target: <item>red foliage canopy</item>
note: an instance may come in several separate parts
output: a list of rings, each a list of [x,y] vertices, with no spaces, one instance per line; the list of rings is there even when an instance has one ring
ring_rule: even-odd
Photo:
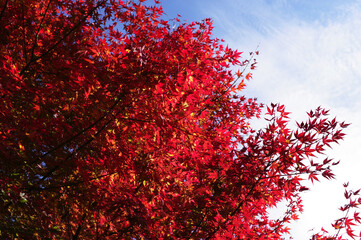
[[[283,105],[272,105],[267,108],[268,127],[256,131],[251,128],[249,120],[260,114],[261,105],[239,94],[252,75],[240,71],[233,75],[230,66],[254,67],[253,59],[241,60],[241,53],[230,49],[211,36],[212,25],[210,19],[188,24],[176,19],[169,22],[161,19],[162,9],[159,3],[145,5],[140,1],[90,0],[75,1],[71,0],[4,0],[0,6],[0,234],[6,238],[37,239],[278,239],[289,230],[286,223],[295,218],[302,207],[299,192],[306,189],[301,183],[302,177],[317,181],[320,174],[327,178],[334,178],[329,166],[337,164],[329,159],[319,162],[312,160],[316,153],[323,153],[325,148],[343,137],[342,129],[348,125],[326,118],[327,112],[320,108],[310,112],[308,120],[298,124],[298,129],[293,131],[287,127],[288,115]],[[282,201],[287,201],[289,209],[280,220],[269,219],[267,210]]]

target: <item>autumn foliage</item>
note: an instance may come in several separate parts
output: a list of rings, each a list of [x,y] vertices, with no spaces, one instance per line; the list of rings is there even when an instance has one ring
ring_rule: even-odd
[[[241,53],[224,46],[222,41],[212,37],[212,22],[208,19],[201,22],[185,23],[178,19],[163,20],[161,4],[139,1],[91,0],[1,0],[0,14],[0,235],[5,239],[280,239],[289,229],[288,223],[297,218],[302,208],[300,193],[307,189],[301,180],[317,180],[322,176],[330,180],[334,176],[330,168],[338,163],[329,158],[320,158],[327,147],[343,138],[343,129],[348,125],[327,117],[328,111],[319,108],[309,112],[307,120],[294,129],[288,127],[288,113],[283,105],[275,104],[265,108],[267,126],[259,130],[252,129],[250,120],[261,115],[262,104],[241,94],[245,84],[252,76],[247,69],[254,68],[254,53],[241,59]],[[347,215],[333,224],[336,229],[347,229],[350,237],[352,224],[360,221],[359,215]],[[283,201],[288,202],[288,209],[281,219],[269,219],[268,210]],[[358,206],[355,192],[347,192],[346,198],[351,200],[343,211]],[[313,239],[326,239],[327,232],[320,232]],[[341,238],[338,233],[328,239]],[[235,73],[230,70],[234,67],[241,69]]]

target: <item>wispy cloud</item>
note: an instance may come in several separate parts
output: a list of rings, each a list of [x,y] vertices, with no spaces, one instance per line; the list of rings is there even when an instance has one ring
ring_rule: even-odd
[[[225,6],[211,6],[203,10],[213,16],[216,27],[220,28],[221,36],[232,46],[241,50],[252,51],[260,42],[260,52],[258,68],[254,73],[254,79],[249,84],[246,95],[258,97],[262,103],[280,102],[286,105],[287,109],[293,113],[293,118],[300,120],[305,119],[305,112],[320,105],[330,109],[332,115],[336,115],[339,119],[352,123],[347,132],[346,140],[329,152],[330,155],[342,160],[342,164],[336,170],[338,181],[325,181],[315,184],[312,191],[304,195],[305,211],[301,218],[292,228],[296,239],[307,239],[308,230],[313,228],[317,230],[324,226],[329,226],[333,219],[341,216],[337,208],[343,204],[343,195],[342,182],[350,180],[353,186],[361,187],[360,171],[361,167],[361,29],[361,6],[360,2],[347,3],[347,1],[317,1],[317,8],[310,5],[311,1],[263,1],[228,1]]]

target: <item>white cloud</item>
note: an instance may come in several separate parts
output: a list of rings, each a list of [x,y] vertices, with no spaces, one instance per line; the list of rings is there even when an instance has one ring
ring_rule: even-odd
[[[286,109],[293,113],[293,118],[299,120],[305,119],[305,112],[320,105],[331,109],[331,114],[352,124],[347,131],[346,139],[328,152],[331,156],[342,160],[340,166],[335,169],[338,181],[328,181],[323,179],[322,183],[315,184],[312,190],[304,195],[305,212],[297,223],[293,225],[293,232],[296,240],[306,239],[312,233],[307,230],[314,228],[318,231],[322,226],[329,227],[331,222],[342,215],[336,208],[344,204],[342,183],[349,180],[352,186],[361,187],[360,171],[361,167],[361,39],[361,20],[359,16],[361,5],[357,3],[342,6],[338,5],[328,12],[319,11],[320,19],[314,14],[306,20],[301,18],[305,13],[284,12],[294,8],[285,1],[280,1],[276,4],[267,3],[267,1],[255,1],[247,5],[242,1],[233,1],[223,8],[206,9],[214,18],[216,27],[222,28],[224,39],[232,46],[241,50],[251,51],[260,43],[260,52],[258,68],[254,73],[254,78],[250,83],[246,92],[248,96],[257,96],[261,102],[280,102],[286,105]],[[233,8],[225,14],[224,9]]]

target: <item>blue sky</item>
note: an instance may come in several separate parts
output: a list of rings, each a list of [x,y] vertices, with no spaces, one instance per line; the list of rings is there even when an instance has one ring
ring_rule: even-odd
[[[331,115],[352,124],[348,129],[346,138],[340,145],[336,145],[328,153],[331,157],[341,160],[341,164],[335,169],[337,180],[329,181],[325,179],[320,183],[314,183],[311,191],[304,194],[304,212],[299,221],[292,225],[292,232],[295,240],[309,239],[313,228],[317,231],[323,226],[327,229],[331,229],[330,223],[342,216],[338,208],[344,203],[342,183],[349,181],[352,187],[361,187],[361,117],[361,1],[341,0],[229,0],[222,1],[208,0],[163,0],[162,4],[167,18],[175,18],[178,13],[189,22],[211,17],[214,22],[214,36],[223,39],[232,47],[244,52],[254,51],[259,44],[258,68],[254,73],[254,79],[249,82],[245,95],[249,97],[257,97],[262,103],[279,102],[286,105],[286,109],[292,112],[292,118],[296,120],[302,120],[306,118],[306,112],[320,105],[331,110]]]

